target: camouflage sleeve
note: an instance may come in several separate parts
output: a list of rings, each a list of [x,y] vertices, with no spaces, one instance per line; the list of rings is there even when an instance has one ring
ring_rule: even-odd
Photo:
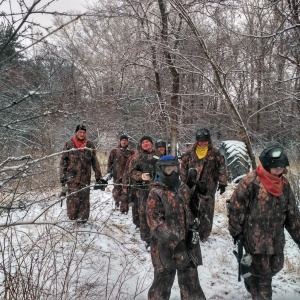
[[[230,233],[233,237],[243,232],[244,223],[246,218],[247,208],[249,201],[250,194],[247,186],[245,181],[242,179],[239,183],[232,195],[230,201],[229,209],[228,213],[229,217],[228,224],[228,228]]]
[[[102,176],[100,166],[96,153],[95,147],[93,143],[91,143],[92,155],[91,162],[94,173],[95,173],[95,177],[96,181],[100,180]]]
[[[188,169],[188,162],[187,155],[185,154],[181,156],[183,157],[182,158],[180,166],[180,177],[183,182],[186,182]]]
[[[299,209],[297,206],[295,197],[293,192],[288,182],[288,209],[286,217],[285,226],[285,227],[293,239],[298,245],[300,248],[300,214]]]
[[[131,179],[136,182],[142,181],[142,171],[140,171],[139,164],[139,158],[138,156],[134,156],[130,161],[128,169],[128,173]]]
[[[108,160],[107,167],[107,173],[112,173],[113,165],[115,157],[115,152],[113,149],[110,153]]]
[[[173,233],[171,228],[168,227],[165,221],[165,216],[164,207],[157,189],[153,187],[150,191],[147,201],[147,209],[146,207],[147,215],[147,222],[150,228],[151,234],[162,243],[166,245],[169,249],[174,250],[180,242],[180,240],[177,235]]]
[[[128,192],[128,187],[129,189],[128,185],[130,184],[129,172],[128,174],[129,170],[130,162],[132,157],[129,157],[129,158],[126,163],[126,166],[125,166],[122,178],[122,186],[123,184],[122,192],[126,195]]]
[[[225,159],[223,155],[218,151],[217,159],[219,167],[219,171],[218,180],[219,184],[227,186],[227,172],[225,163]]]
[[[66,183],[67,179],[66,177],[67,173],[67,169],[69,162],[69,152],[65,150],[69,150],[68,147],[68,142],[66,142],[63,149],[64,152],[63,153],[60,160],[60,179],[61,183]]]

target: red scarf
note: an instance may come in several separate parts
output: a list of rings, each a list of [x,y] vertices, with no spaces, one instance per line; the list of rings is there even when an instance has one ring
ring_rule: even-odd
[[[282,194],[283,187],[284,183],[283,180],[283,176],[278,177],[274,175],[271,174],[264,169],[262,165],[258,165],[258,166],[256,169],[257,174],[265,189],[271,194],[275,196],[278,196]]]
[[[73,138],[73,140],[75,144],[76,148],[82,148],[86,147],[86,138],[82,140],[78,140],[76,134],[75,134]]]

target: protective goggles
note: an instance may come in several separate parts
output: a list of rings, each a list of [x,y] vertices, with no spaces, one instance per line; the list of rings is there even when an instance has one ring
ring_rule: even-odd
[[[267,152],[266,154],[268,157],[276,159],[281,157],[282,153],[283,153],[283,149],[281,147],[277,147],[277,148],[272,149]]]
[[[196,135],[196,140],[199,141],[209,141],[210,137],[210,135],[209,131],[205,130],[199,130]]]
[[[155,143],[156,147],[164,147],[165,149],[166,146],[166,142],[161,139],[158,139]]]
[[[167,176],[172,174],[172,172],[176,172],[174,173],[179,174],[179,165],[169,165],[165,166],[161,166],[162,173]]]

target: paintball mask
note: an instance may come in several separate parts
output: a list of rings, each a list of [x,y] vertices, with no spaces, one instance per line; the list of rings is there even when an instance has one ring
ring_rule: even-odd
[[[171,187],[178,186],[179,182],[179,163],[178,158],[171,155],[167,155],[162,157],[161,157],[159,161],[156,164],[156,173],[159,177],[163,183]]]
[[[290,165],[289,164],[288,158],[284,152],[282,147],[278,146],[274,145],[276,146],[272,146],[265,148],[259,157],[260,161],[265,170],[269,171],[271,168],[275,168],[280,167],[285,168]]]

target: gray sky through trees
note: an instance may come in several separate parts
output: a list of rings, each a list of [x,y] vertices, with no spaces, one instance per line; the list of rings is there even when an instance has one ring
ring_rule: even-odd
[[[48,6],[47,11],[63,13],[63,12],[67,12],[71,10],[76,11],[82,11],[80,12],[86,11],[84,7],[90,0],[58,0],[53,2]],[[51,26],[53,19],[53,15],[49,14],[36,14],[33,18],[34,21],[41,24],[43,26]],[[1,11],[6,11],[4,12],[9,13],[10,2],[11,3],[11,7],[14,13],[20,12],[20,6],[17,0],[13,0],[9,1],[4,1],[0,6]],[[33,2],[32,0],[22,0],[27,6],[31,6]],[[45,5],[49,1],[42,1],[37,7],[39,8]]]

